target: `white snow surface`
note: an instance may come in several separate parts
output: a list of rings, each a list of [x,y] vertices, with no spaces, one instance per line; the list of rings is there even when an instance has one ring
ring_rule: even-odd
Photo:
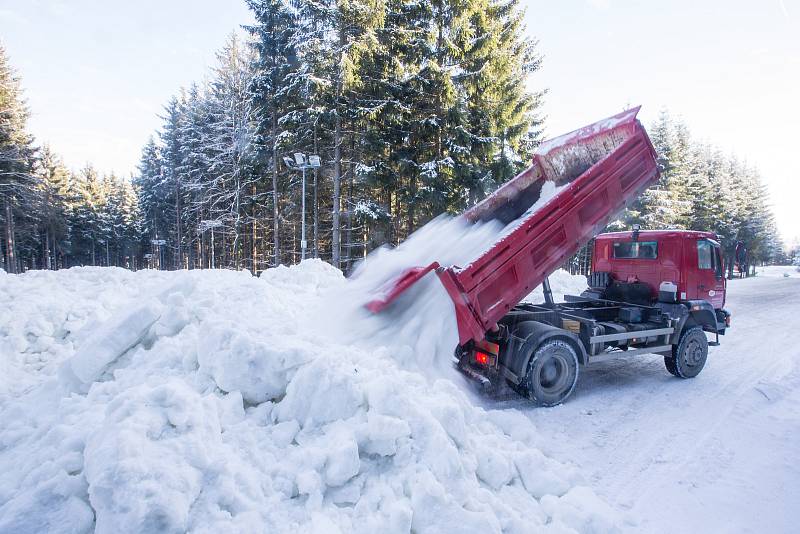
[[[779,266],[765,266],[756,268],[756,276],[761,277],[772,277],[795,278],[800,278],[800,266]]]
[[[720,338],[721,346],[710,347],[707,364],[700,375],[690,380],[679,380],[667,374],[661,356],[647,355],[598,363],[582,368],[576,390],[566,403],[552,409],[532,409],[522,400],[486,402],[487,409],[519,409],[536,425],[542,452],[578,465],[600,497],[628,514],[630,531],[654,533],[728,533],[797,532],[800,521],[800,466],[797,461],[800,441],[800,350],[796,339],[800,326],[800,280],[794,267],[757,267],[757,277],[728,281],[726,307],[732,314],[732,327]]]
[[[430,375],[425,368],[449,342],[452,317],[429,326],[419,322],[397,328],[366,328],[385,334],[366,340],[352,333],[354,309],[335,309],[343,294],[356,298],[369,276],[346,283],[340,272],[318,260],[310,260],[294,267],[268,270],[259,277],[232,271],[133,272],[110,268],[86,268],[0,276],[0,450],[0,532],[139,532],[419,532],[612,532],[626,525],[624,517],[597,497],[574,466],[542,452],[541,434],[520,409],[485,409],[462,389],[459,377],[443,369]],[[474,236],[448,248],[453,259],[482,238]],[[434,296],[427,303],[441,307],[442,299]]]

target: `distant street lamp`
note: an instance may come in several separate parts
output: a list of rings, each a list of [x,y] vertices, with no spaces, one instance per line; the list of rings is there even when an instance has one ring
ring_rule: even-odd
[[[301,228],[301,261],[305,259],[307,246],[306,233],[306,210],[305,206],[306,188],[306,169],[311,168],[319,168],[321,165],[320,157],[317,155],[309,155],[307,159],[305,154],[299,152],[294,154],[294,160],[287,156],[283,158],[285,163],[289,169],[297,169],[302,171],[302,198],[301,203],[302,207]]]

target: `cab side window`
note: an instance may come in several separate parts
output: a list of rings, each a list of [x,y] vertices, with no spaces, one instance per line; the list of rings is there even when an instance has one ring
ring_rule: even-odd
[[[707,269],[709,270],[714,269],[713,245],[709,242],[704,240],[697,241],[698,267],[700,269]]]

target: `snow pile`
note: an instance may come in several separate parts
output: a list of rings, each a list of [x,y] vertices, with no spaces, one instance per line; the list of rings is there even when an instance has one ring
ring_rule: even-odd
[[[800,267],[796,266],[776,266],[764,266],[756,268],[756,276],[763,277],[772,277],[793,278],[800,277]]]
[[[419,532],[607,532],[616,530],[617,515],[584,486],[576,469],[555,461],[541,453],[538,435],[528,419],[515,410],[490,411],[474,406],[453,380],[431,379],[406,364],[411,349],[402,342],[379,345],[344,344],[321,334],[313,312],[346,283],[338,271],[313,259],[295,267],[270,270],[258,278],[230,271],[159,273],[96,268],[0,277],[0,298],[9,303],[0,323],[0,344],[5,380],[0,399],[0,532]]]
[[[585,276],[577,275],[572,275],[567,271],[560,269],[549,276],[553,297],[556,302],[563,301],[566,295],[572,295],[579,296],[584,291],[588,289],[588,284]],[[541,285],[532,291],[523,301],[533,303],[540,303],[544,302],[543,291]]]
[[[31,271],[22,276],[0,274],[0,350],[0,395],[10,392],[19,393],[38,381],[55,373],[61,361],[69,356],[92,335],[96,327],[111,318],[112,314],[119,311],[119,302],[135,298],[138,294],[152,292],[166,281],[164,273],[149,272],[136,275],[127,270],[114,268],[104,269],[76,268],[56,273],[49,271]]]

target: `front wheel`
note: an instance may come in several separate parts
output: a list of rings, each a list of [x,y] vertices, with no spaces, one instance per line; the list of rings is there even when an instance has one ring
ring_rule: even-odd
[[[681,378],[692,378],[698,375],[702,370],[707,360],[708,348],[708,342],[705,334],[701,327],[694,326],[684,331],[677,346],[673,346],[672,354],[664,357],[666,369],[672,374]]]
[[[525,379],[524,386],[529,398],[541,406],[554,406],[563,402],[573,392],[578,376],[578,359],[574,348],[566,341],[556,339],[547,341],[538,347],[530,361]]]

